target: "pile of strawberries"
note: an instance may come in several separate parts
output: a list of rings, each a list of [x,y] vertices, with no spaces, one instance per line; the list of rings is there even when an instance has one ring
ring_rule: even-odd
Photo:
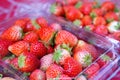
[[[99,59],[99,61],[94,63],[92,62],[97,59],[101,54],[99,54],[96,48],[92,45],[82,40],[78,40],[76,36],[69,32],[65,30],[62,30],[62,27],[57,23],[48,23],[46,19],[43,17],[37,17],[39,18],[33,20],[28,18],[23,18],[15,21],[14,24],[3,32],[0,37],[0,57],[12,66],[16,69],[20,71],[24,74],[29,77],[30,80],[51,80],[55,79],[62,80],[71,80],[75,77],[87,67],[92,63],[93,63],[85,72],[84,75],[80,76],[79,79],[85,79],[90,78],[94,76],[97,71],[98,73],[100,69],[108,63],[111,59],[109,55],[105,55]]]
[[[118,40],[120,40],[120,21],[119,23],[120,19],[120,13],[116,6],[113,2],[109,1],[106,1],[101,4],[95,0],[94,2],[83,2],[79,0],[58,0],[58,2],[54,3],[51,7],[50,9],[51,13],[57,16],[63,17],[68,20],[72,22],[79,27],[84,28],[91,31],[104,36],[108,36],[114,38]]]

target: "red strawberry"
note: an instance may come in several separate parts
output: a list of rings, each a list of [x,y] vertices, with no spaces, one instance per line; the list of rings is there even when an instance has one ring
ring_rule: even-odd
[[[55,30],[53,28],[49,27],[42,27],[44,28],[40,28],[39,31],[39,36],[42,41],[47,44],[53,44],[52,40],[55,34]]]
[[[8,46],[12,44],[12,42],[7,40],[0,39],[0,58],[2,58],[6,56],[9,52],[8,50]]]
[[[30,20],[29,18],[24,18],[16,20],[14,24],[21,27],[23,30],[25,27],[27,22],[31,21]]]
[[[107,22],[110,22],[114,20],[118,20],[118,17],[116,13],[114,12],[109,12],[105,14],[105,20],[106,18]]]
[[[55,79],[62,80],[72,80],[72,78],[67,75],[63,74],[61,75],[56,78],[53,79],[57,80]]]
[[[65,60],[64,69],[64,73],[71,77],[75,77],[76,76],[82,71],[82,67],[81,64],[78,63],[74,58],[70,57]]]
[[[39,58],[40,58],[46,54],[47,53],[47,49],[42,42],[33,42],[35,43],[31,43],[30,50],[31,54],[32,53]]]
[[[30,80],[46,80],[46,75],[45,74],[42,70],[38,69],[37,69],[33,71],[30,76]]]
[[[75,80],[88,80],[85,75],[81,75]]]
[[[71,49],[68,50],[61,47],[61,45],[58,45],[55,49],[55,50],[54,54],[53,59],[57,64],[64,65],[65,61],[68,57],[72,57],[71,56],[70,54],[71,54],[69,50]],[[62,46],[67,46],[65,44]]]
[[[52,53],[54,52],[54,48],[51,46],[47,46],[47,54]]]
[[[99,8],[95,8],[95,10],[94,8],[90,14],[91,17],[94,18],[97,16],[102,16],[103,15],[103,11]]]
[[[85,3],[80,6],[80,10],[83,14],[88,15],[89,15],[92,10],[92,3],[88,2]]]
[[[91,77],[95,76],[95,74],[99,71],[100,67],[98,63],[93,63],[90,67],[89,66],[85,72],[85,74],[86,74],[88,78],[93,78]]]
[[[32,31],[31,31],[27,33],[26,33],[23,38],[24,41],[31,43],[38,41],[38,37],[39,38],[37,34],[38,33],[36,33]]]
[[[89,31],[94,31],[95,27],[92,23],[91,25],[87,25],[86,24],[85,29]]]
[[[18,58],[16,57],[14,58],[10,61],[10,66],[11,64],[13,68],[18,69],[19,69],[18,62]]]
[[[56,23],[52,23],[51,25],[50,23],[50,27],[52,27],[55,31],[59,31],[63,29],[62,28],[60,24]]]
[[[65,11],[65,15],[68,20],[73,21],[77,19],[81,19],[83,16],[83,15],[79,10],[72,6],[65,6],[64,9]]]
[[[57,16],[62,16],[64,13],[63,7],[59,4],[55,3],[51,5],[50,10],[51,13]]]
[[[98,61],[99,66],[102,67],[110,61],[112,59],[107,55],[103,55],[103,57],[102,55]]]
[[[20,41],[16,42],[8,47],[8,50],[14,54],[14,55],[18,56],[25,51],[28,51],[29,47],[29,43],[25,41]]]
[[[56,64],[51,64],[53,65],[50,65],[46,72],[46,74],[47,80],[53,79],[58,77],[59,75],[63,74],[63,68],[60,66]]]
[[[62,30],[58,32],[55,38],[55,43],[56,45],[65,43],[66,44],[70,45],[70,47],[74,47],[77,43],[78,40],[76,36],[69,32],[64,30]]]
[[[83,17],[82,20],[82,24],[85,25],[91,25],[92,23],[92,18],[89,16],[87,15]]]
[[[64,5],[74,5],[80,0],[61,0],[63,1],[60,0],[58,1],[62,1],[60,2]]]
[[[23,30],[24,32],[35,31],[36,29],[34,25],[33,26],[32,21],[28,21],[26,24],[26,25]]]
[[[106,1],[102,3],[101,8],[102,10],[106,12],[109,11],[113,11],[115,7],[115,4],[113,2],[109,1]]]
[[[53,54],[49,54],[44,56],[40,59],[41,66],[40,64],[40,69],[44,71],[46,71],[48,68],[53,62]]]
[[[43,27],[48,27],[48,23],[47,20],[43,17],[38,17],[36,20],[36,22],[40,25],[41,29]]]
[[[73,53],[75,53],[81,51],[85,51],[89,53],[90,53],[93,58],[94,61],[96,58],[97,58],[99,54],[97,52],[96,48],[92,45],[87,43],[82,40],[79,40],[77,45],[76,45],[74,49],[73,47]]]
[[[93,23],[95,26],[104,25],[106,24],[106,19],[105,21],[104,17],[98,16],[94,18]]]
[[[31,72],[38,68],[40,64],[40,63],[36,56],[35,57],[32,53],[28,52],[25,52],[19,56],[18,59],[18,63],[20,71],[25,72]]]
[[[120,41],[120,31],[116,32],[115,32],[109,35],[109,37],[113,38]]]
[[[22,35],[23,31],[22,28],[19,26],[14,25],[14,26],[11,27],[6,30],[2,33],[1,38],[4,39],[12,41],[17,41],[22,39],[22,37],[23,33]]]
[[[98,34],[103,35],[107,35],[108,33],[108,31],[107,26],[104,25],[100,25],[96,27],[94,31],[95,32]]]

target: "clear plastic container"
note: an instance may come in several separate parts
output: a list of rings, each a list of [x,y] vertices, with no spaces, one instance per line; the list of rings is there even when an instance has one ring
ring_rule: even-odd
[[[41,10],[41,12],[37,11],[32,11],[26,12],[23,14],[19,16],[15,17],[3,22],[3,23],[0,24],[0,31],[1,33],[11,25],[13,24],[15,20],[20,19],[26,17],[30,17],[28,18],[34,19],[40,16],[42,16],[47,19],[48,22],[51,23],[55,22],[60,24],[63,28],[64,29],[72,33],[78,37],[78,39],[82,39],[89,43],[90,43],[95,46],[97,50],[100,55],[93,63],[83,70],[83,72],[79,73],[80,74],[73,78],[77,80],[79,76],[85,72],[89,67],[100,59],[100,57],[101,57],[106,54],[106,55],[110,55],[111,59],[105,66],[101,67],[99,71],[95,74],[97,75],[95,76],[90,80],[104,80],[108,79],[111,74],[118,68],[118,59],[119,61],[118,55],[114,49],[114,47],[115,45],[108,40],[109,39],[103,37],[96,34],[94,34],[88,31],[82,30],[84,29],[77,28],[70,22],[68,22],[62,19],[63,18],[58,18],[45,12]],[[8,64],[3,61],[0,62],[1,63],[3,64],[0,64],[0,73],[6,76],[9,76],[15,78],[17,80],[27,80],[27,77],[26,77],[20,72],[16,70],[15,70]]]

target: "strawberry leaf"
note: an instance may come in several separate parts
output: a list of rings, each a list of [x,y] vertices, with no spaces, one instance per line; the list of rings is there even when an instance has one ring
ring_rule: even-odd
[[[81,25],[81,21],[77,19],[74,21],[73,20],[73,24],[77,26],[80,26]]]
[[[100,58],[104,61],[110,61],[111,59],[108,55],[104,55]]]
[[[18,65],[20,68],[24,66],[25,64],[25,58],[26,58],[23,54],[19,56],[18,59]]]
[[[70,46],[66,44],[62,44],[61,47],[62,48],[67,50],[71,53],[72,48],[68,47]]]
[[[88,55],[85,55],[84,60],[85,63],[88,67],[92,62],[92,56],[90,54],[86,54]]]
[[[24,72],[23,75],[26,76],[30,76],[30,73]]]
[[[50,12],[53,13],[54,13],[56,8],[56,4],[52,4],[50,8]]]
[[[91,11],[90,15],[93,20],[97,15],[95,14],[97,13],[92,12]]]
[[[33,20],[31,21],[33,25],[36,29],[38,29],[41,27],[37,24],[36,20]]]
[[[116,27],[115,25],[115,29],[118,30],[120,29],[120,23],[118,22]]]
[[[85,30],[90,31],[91,31],[91,29],[88,25],[87,27],[86,25]]]
[[[119,12],[119,10],[120,9],[116,8],[115,7],[114,12]]]
[[[61,52],[63,52],[59,49],[58,49],[56,50],[55,51],[53,57],[53,61],[54,61],[58,64],[61,57],[62,57]]]
[[[77,4],[76,2],[75,8],[80,8],[82,4],[82,2],[78,2]]]
[[[3,76],[2,73],[1,75],[0,73],[0,80]]]

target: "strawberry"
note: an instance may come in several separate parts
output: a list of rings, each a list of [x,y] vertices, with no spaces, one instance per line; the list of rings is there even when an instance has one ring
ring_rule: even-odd
[[[63,29],[62,28],[60,24],[56,23],[52,23],[51,25],[50,23],[50,27],[52,27],[55,31],[59,31]]]
[[[92,24],[91,25],[87,25],[86,24],[85,29],[89,31],[94,31],[95,30],[95,26]]]
[[[18,62],[18,58],[16,57],[14,58],[10,61],[10,66],[11,64],[13,68],[18,69],[19,69]]]
[[[102,67],[110,61],[112,59],[107,55],[103,55],[103,57],[102,55],[98,61],[99,66]]]
[[[6,56],[9,52],[8,50],[8,46],[12,44],[12,42],[7,40],[0,39],[0,58],[2,58]]]
[[[64,69],[64,73],[69,76],[71,77],[75,77],[76,76],[82,71],[82,67],[81,64],[78,63],[74,58],[70,57],[65,60]]]
[[[110,22],[107,26],[108,31],[111,33],[113,33],[119,31],[120,27],[120,22],[116,21],[111,21],[113,22]]]
[[[56,78],[53,79],[57,80],[55,79],[62,80],[72,80],[72,78],[67,75],[63,74],[61,75]]]
[[[33,25],[31,20],[27,22],[26,25],[23,30],[24,32],[35,31],[36,29],[34,25]]]
[[[68,57],[71,57],[70,52],[69,50],[71,49],[68,50],[61,47],[61,45],[58,45],[55,49],[55,50],[54,54],[53,59],[57,64],[64,65],[65,61]],[[68,46],[64,44],[63,44],[63,46]]]
[[[94,8],[96,9],[93,9],[91,13],[90,14],[90,15],[93,19],[97,16],[102,16],[103,15],[103,11],[99,8]]]
[[[74,54],[74,59],[79,62],[82,66],[84,68],[85,68],[91,64],[93,60],[93,58],[91,54],[92,53],[90,53],[86,51],[79,51],[75,53]]]
[[[53,54],[48,54],[44,56],[40,59],[41,66],[40,64],[40,69],[44,71],[46,71],[48,68],[53,62]]]
[[[51,46],[47,46],[47,54],[52,53],[54,52],[54,48]]]
[[[57,3],[55,3],[51,5],[50,10],[51,13],[57,16],[62,16],[64,13],[63,7],[59,4]]]
[[[43,17],[38,17],[36,20],[36,22],[40,25],[41,29],[43,27],[47,27],[48,25],[48,24],[47,20]]]
[[[40,34],[38,34],[40,38],[44,43],[49,44],[53,44],[53,42],[52,41],[54,36],[56,32],[53,28],[49,27],[42,27],[44,28],[40,28],[38,33]]]
[[[104,35],[104,36],[108,34],[108,31],[107,26],[103,25],[99,25],[98,27],[97,25],[94,31],[95,32],[98,34],[103,35]]]
[[[93,45],[89,44],[82,40],[79,40],[77,44],[73,49],[73,53],[76,53],[80,51],[84,51],[88,53],[90,53],[93,58],[94,61],[98,56],[100,54],[98,54],[96,49]],[[78,55],[78,57],[79,57],[79,56]]]
[[[88,80],[85,75],[84,76],[83,74],[79,76],[76,80]]]
[[[23,19],[19,19],[15,21],[14,25],[20,26],[23,30],[24,29],[26,25],[26,23],[30,21],[30,19],[28,18],[21,18]]]
[[[29,43],[25,41],[19,41],[17,42],[16,42],[8,47],[8,50],[14,54],[14,55],[19,56],[22,52],[27,51],[28,51],[29,47]]]
[[[37,69],[33,71],[30,76],[30,80],[46,80],[46,75],[45,74],[42,70],[38,69]]]
[[[66,43],[64,44],[68,44],[70,47],[74,47],[77,43],[78,40],[76,36],[69,32],[65,30],[62,30],[58,32],[55,37],[55,43],[56,45]]]
[[[31,31],[27,33],[26,33],[23,38],[24,41],[31,43],[38,41],[39,37],[38,36],[35,32]]]
[[[63,0],[60,2],[64,5],[74,5],[80,0]]]
[[[31,72],[38,68],[40,64],[40,63],[36,56],[33,55],[33,54],[29,52],[25,52],[21,54],[18,58],[18,62],[19,70],[23,72]]]
[[[91,25],[92,23],[92,18],[90,16],[86,15],[82,18],[82,21],[83,25]]]
[[[35,43],[31,43],[30,50],[31,54],[32,53],[39,58],[40,58],[46,54],[47,53],[47,49],[42,42],[33,42]]]
[[[106,19],[105,21],[104,17],[98,16],[93,19],[93,24],[96,26],[102,25],[106,25]]]
[[[115,7],[115,4],[113,2],[109,1],[106,1],[102,3],[101,8],[102,10],[106,12],[109,11],[113,11]]]
[[[105,14],[105,20],[106,18],[107,22],[110,22],[114,20],[118,21],[118,17],[116,13],[114,12],[109,12]]]
[[[113,38],[120,41],[120,31],[116,32],[115,32],[111,34],[109,34],[109,37]]]
[[[93,78],[91,77],[95,76],[95,74],[99,71],[100,67],[98,63],[93,63],[91,66],[86,69],[85,74],[86,74],[88,78]]]
[[[47,80],[53,79],[58,77],[59,75],[63,74],[63,68],[60,66],[56,64],[51,64],[53,65],[50,65],[46,72],[46,74]]]
[[[92,3],[88,2],[85,3],[80,6],[80,11],[85,15],[89,15],[92,10]]]
[[[13,25],[15,26],[10,27],[2,33],[1,38],[4,39],[12,41],[17,41],[22,39],[23,31],[23,29],[19,26]]]
[[[83,15],[79,10],[72,6],[64,6],[65,15],[68,20],[73,21],[77,19],[81,19],[83,16]]]

